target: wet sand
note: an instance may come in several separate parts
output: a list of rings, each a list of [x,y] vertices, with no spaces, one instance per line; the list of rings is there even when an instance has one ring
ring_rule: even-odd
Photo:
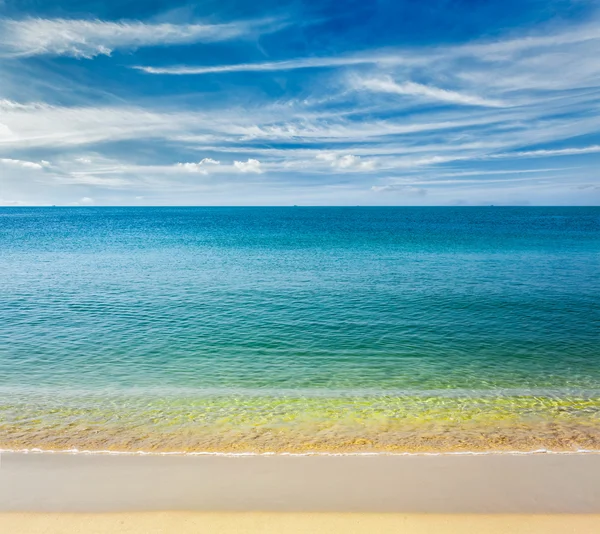
[[[600,454],[457,455],[291,456],[185,456],[40,453],[5,453],[0,456],[0,511],[55,512],[127,512],[168,510],[172,511],[299,512],[453,513],[600,513]]]
[[[526,454],[374,456],[185,456],[42,453],[2,453],[0,457],[0,532],[36,534],[125,532],[133,534],[173,532],[250,533],[392,532],[421,533],[576,533],[600,532],[600,454]]]

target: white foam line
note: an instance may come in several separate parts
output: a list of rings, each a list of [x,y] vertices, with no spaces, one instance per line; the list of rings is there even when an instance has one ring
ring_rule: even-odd
[[[0,454],[5,453],[38,454],[102,455],[113,456],[117,455],[130,456],[205,456],[228,457],[252,457],[256,456],[265,457],[279,456],[284,457],[329,456],[450,456],[475,456],[498,455],[536,455],[543,454],[562,455],[585,454],[600,454],[600,450],[592,449],[580,449],[569,451],[542,449],[527,451],[503,451],[499,450],[485,451],[458,451],[436,452],[332,452],[308,451],[303,453],[283,452],[228,452],[194,451],[190,452],[182,451],[163,452],[149,451],[124,451],[67,449],[63,450],[52,450],[36,448],[29,449],[0,449]]]

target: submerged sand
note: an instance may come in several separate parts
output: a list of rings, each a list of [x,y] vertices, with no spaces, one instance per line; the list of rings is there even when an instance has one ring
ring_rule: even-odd
[[[127,451],[296,452],[437,452],[460,451],[529,451],[542,448],[569,451],[600,449],[600,397],[566,398],[522,396],[496,396],[476,398],[440,397],[359,397],[339,398],[217,397],[176,399],[136,397],[116,404],[100,397],[77,398],[64,405],[61,399],[8,399],[0,405],[0,448],[9,449],[39,448],[56,450],[75,449]]]

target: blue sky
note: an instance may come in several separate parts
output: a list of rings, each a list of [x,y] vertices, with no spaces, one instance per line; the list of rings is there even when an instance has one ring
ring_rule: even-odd
[[[62,1],[0,0],[0,205],[579,205],[600,204],[600,3],[596,1],[509,0],[313,1],[214,0],[199,2],[148,0]]]

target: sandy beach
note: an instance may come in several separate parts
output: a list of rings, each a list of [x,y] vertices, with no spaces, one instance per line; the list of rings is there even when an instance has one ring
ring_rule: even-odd
[[[529,454],[369,456],[179,456],[42,453],[2,453],[0,473],[0,531],[13,533],[104,532],[154,533],[171,532],[406,532],[410,533],[441,532],[591,533],[600,531],[600,454]]]
[[[105,534],[117,532],[131,534],[189,534],[193,533],[244,534],[266,533],[315,534],[335,533],[354,534],[372,533],[443,534],[475,533],[482,534],[593,534],[599,531],[600,515],[441,515],[305,513],[226,513],[155,512],[149,513],[105,514],[0,514],[0,530],[17,534],[57,534],[72,533]]]

